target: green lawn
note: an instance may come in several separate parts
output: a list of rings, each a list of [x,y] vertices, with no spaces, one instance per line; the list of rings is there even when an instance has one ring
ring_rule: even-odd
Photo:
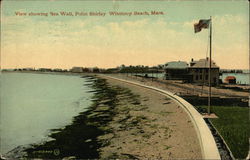
[[[249,141],[250,125],[249,112],[249,108],[247,107],[227,106],[211,106],[211,111],[215,113],[219,118],[217,119],[211,119],[211,121],[223,137],[226,142],[227,143],[235,158],[246,158],[249,148]],[[197,108],[206,108],[206,106],[197,106]]]

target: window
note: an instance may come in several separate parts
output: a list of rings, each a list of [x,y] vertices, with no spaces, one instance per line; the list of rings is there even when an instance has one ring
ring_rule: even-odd
[[[202,79],[202,75],[200,75],[200,81]]]
[[[206,80],[208,80],[208,75],[206,75]]]
[[[198,75],[196,75],[196,80],[198,80]]]
[[[217,82],[217,78],[213,78],[213,79],[214,82],[212,83],[216,84]]]

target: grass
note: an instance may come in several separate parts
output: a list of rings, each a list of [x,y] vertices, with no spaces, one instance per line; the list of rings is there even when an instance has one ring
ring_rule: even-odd
[[[233,154],[235,158],[240,159],[246,158],[249,150],[249,137],[250,129],[249,112],[249,108],[245,107],[231,106],[212,106],[211,108],[213,113],[214,113],[220,118],[216,119],[211,119],[211,121],[216,128],[220,133],[228,145]],[[206,108],[206,106],[199,106],[196,108]]]

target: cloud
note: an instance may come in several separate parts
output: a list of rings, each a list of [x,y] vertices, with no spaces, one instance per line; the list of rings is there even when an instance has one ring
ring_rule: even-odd
[[[183,60],[188,61],[192,58],[197,59],[205,57],[207,49],[208,37],[208,30],[204,30],[200,33],[194,34],[193,29],[193,24],[199,20],[195,20],[180,22],[173,22],[160,19],[152,21],[148,18],[136,20],[116,21],[96,21],[92,19],[74,19],[62,21],[36,20],[26,17],[22,18],[12,17],[3,18],[3,39],[4,45],[3,49],[4,65],[13,64],[13,58],[22,57],[23,61],[17,61],[14,63],[32,64],[36,61],[41,67],[41,63],[57,65],[78,65],[82,64],[107,67],[114,66],[121,64],[134,64],[155,65],[169,61],[176,60]],[[225,68],[229,65],[225,62],[224,58],[233,59],[240,53],[239,60],[245,62],[244,58],[247,58],[248,49],[247,51],[248,42],[246,34],[246,30],[247,26],[245,17],[238,15],[224,15],[213,17],[213,46],[215,54],[214,57],[217,64]],[[236,63],[235,68],[246,68],[247,64],[243,63]]]

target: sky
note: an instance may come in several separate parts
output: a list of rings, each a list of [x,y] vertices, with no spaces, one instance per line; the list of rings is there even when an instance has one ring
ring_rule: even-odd
[[[85,1],[55,0],[3,0],[1,3],[1,68],[23,68],[27,67],[44,68],[70,68],[74,66],[108,68],[120,66],[121,64],[130,65],[143,65],[154,66],[160,64],[164,64],[171,61],[183,61],[190,62],[191,58],[198,60],[209,55],[209,29],[204,29],[198,33],[194,33],[194,29],[193,25],[201,19],[208,19],[212,16],[212,58],[221,69],[248,69],[249,65],[249,6],[247,0],[222,0],[218,1],[208,0],[201,1],[193,0],[179,1],[175,0],[151,1],[148,0],[144,1],[132,0],[128,1],[104,0]],[[110,16],[109,12],[146,12],[157,11],[165,13],[162,15],[152,15]],[[77,12],[101,12],[106,13],[106,16],[61,16],[59,12],[72,12],[73,15]],[[31,13],[48,13],[48,16],[28,15]],[[51,16],[50,12],[59,13],[59,16]],[[26,13],[26,15],[17,15],[17,12]]]

